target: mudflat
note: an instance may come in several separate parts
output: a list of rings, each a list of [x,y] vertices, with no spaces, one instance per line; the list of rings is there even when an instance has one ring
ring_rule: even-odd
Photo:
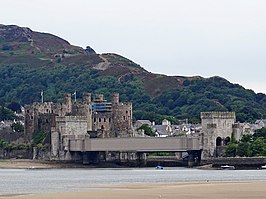
[[[56,168],[60,166],[56,164],[49,164],[49,162],[35,160],[23,159],[7,159],[5,160],[0,160],[0,169],[20,169],[37,168]]]
[[[7,195],[0,197],[0,199],[71,199],[75,198],[82,199],[147,199],[178,199],[176,198],[185,199],[231,199],[252,199],[261,199],[266,197],[266,181],[250,181],[248,182],[204,182],[186,183],[164,184],[139,184],[103,186],[84,186],[84,192],[58,193],[45,194],[27,195]]]

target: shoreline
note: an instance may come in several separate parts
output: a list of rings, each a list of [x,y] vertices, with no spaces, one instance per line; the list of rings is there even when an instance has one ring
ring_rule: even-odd
[[[81,163],[75,162],[68,162],[44,160],[23,159],[0,159],[0,169],[69,169],[74,168],[72,169],[79,168],[90,168],[95,169],[108,168],[112,169],[115,168],[119,168],[123,169],[124,168],[153,168],[155,167],[145,166],[141,167],[133,166],[119,165],[112,163],[106,163],[90,165],[85,165]],[[195,169],[208,170],[218,170],[222,169],[219,167],[215,167],[214,168],[212,164],[208,164],[204,165],[192,167]],[[244,170],[256,170],[259,168],[250,168],[246,167],[248,168],[244,168]],[[179,167],[185,167],[183,166],[176,166]],[[243,167],[242,169],[239,170],[243,170]]]
[[[23,159],[0,159],[0,169],[76,169],[84,169],[100,169],[104,168],[107,169],[111,169],[118,168],[116,169],[137,168],[156,168],[152,166],[141,166],[143,167],[136,166],[120,165],[112,163],[106,163],[94,164],[88,165],[77,162],[75,162],[65,161],[65,162],[53,160],[52,161],[48,160],[43,160]],[[222,168],[220,167],[215,167],[211,164],[208,164],[204,165],[192,167],[193,169],[208,170],[222,170]],[[234,170],[257,170],[262,168],[254,167],[243,167],[241,168],[234,168]],[[168,166],[171,167],[178,167],[183,168],[181,167],[187,168],[186,166]]]
[[[85,168],[86,166],[76,163],[70,163],[51,161],[38,160],[26,159],[4,159],[0,160],[0,169],[51,169],[70,168]]]
[[[148,184],[150,183],[142,184],[133,184],[111,185],[87,186],[83,186],[78,188],[84,188],[84,191],[76,192],[53,193],[37,194],[25,194],[7,195],[1,196],[0,194],[0,199],[49,199],[53,198],[60,199],[70,199],[74,198],[85,199],[89,198],[98,199],[125,199],[123,198],[132,199],[138,198],[141,199],[152,199],[156,198],[161,199],[161,198],[174,199],[178,198],[187,199],[213,199],[211,198],[220,199],[229,198],[233,199],[242,198],[246,199],[255,198],[265,198],[266,192],[265,188],[266,184],[266,181],[261,181],[225,182],[211,182],[187,182],[181,183],[159,184]],[[85,190],[86,188],[92,190]]]

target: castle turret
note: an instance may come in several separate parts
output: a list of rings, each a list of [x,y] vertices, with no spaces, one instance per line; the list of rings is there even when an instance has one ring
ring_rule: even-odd
[[[119,93],[113,93],[112,96],[112,105],[118,105],[119,103]]]
[[[38,125],[38,114],[37,109],[34,108],[34,106],[26,105],[25,107],[25,111],[24,124],[25,122],[24,133],[26,142],[31,142],[34,133]]]
[[[114,134],[118,137],[131,137],[132,135],[132,104],[130,103],[120,103],[118,104],[112,105],[112,116],[113,118],[112,131],[116,133]]]
[[[104,101],[104,97],[103,94],[96,94],[95,99],[94,97],[94,102],[103,102]]]
[[[64,95],[64,99],[65,111],[66,113],[70,113],[72,109],[71,94],[69,93],[65,93]]]
[[[92,102],[91,101],[91,93],[83,93],[83,102],[88,103]]]

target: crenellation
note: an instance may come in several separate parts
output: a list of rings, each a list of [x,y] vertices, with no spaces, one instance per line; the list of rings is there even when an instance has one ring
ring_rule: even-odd
[[[83,103],[90,103],[91,101],[91,93],[83,93]]]
[[[201,119],[235,119],[235,112],[202,112],[201,115]]]

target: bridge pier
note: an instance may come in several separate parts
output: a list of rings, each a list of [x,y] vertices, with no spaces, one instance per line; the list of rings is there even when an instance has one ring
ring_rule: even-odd
[[[146,166],[147,164],[147,160],[146,153],[141,152],[137,152],[136,154],[138,163],[138,166],[142,167],[140,166]]]
[[[66,153],[65,154],[64,157],[65,155],[64,159],[68,161],[71,161],[72,159],[72,158],[71,154],[69,150],[68,150],[64,152]]]
[[[178,160],[182,159],[182,152],[175,152],[175,155]]]
[[[200,164],[201,158],[201,150],[194,150],[192,151],[188,151],[188,167],[198,166]]]
[[[82,161],[82,152],[74,152],[72,156],[72,160],[76,162],[78,162]]]
[[[83,152],[82,155],[82,160],[83,164],[95,164],[99,163],[99,152]]]

